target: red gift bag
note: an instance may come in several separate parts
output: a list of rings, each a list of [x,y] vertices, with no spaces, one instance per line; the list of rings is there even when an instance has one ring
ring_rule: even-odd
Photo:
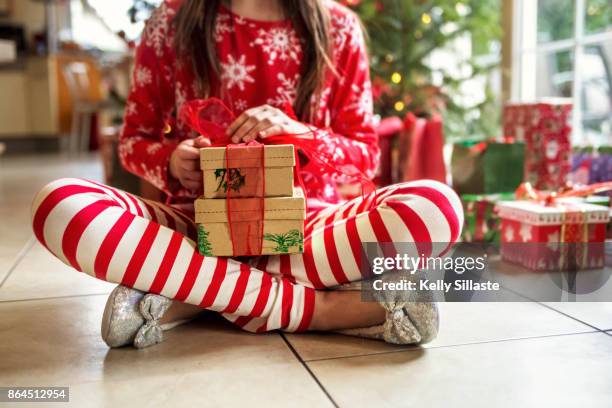
[[[446,182],[446,168],[444,162],[443,153],[444,141],[442,120],[439,115],[433,115],[430,119],[416,117],[413,113],[408,113],[404,121],[405,131],[402,137],[400,161],[400,169],[402,173],[401,180],[406,181],[424,179],[429,179]]]

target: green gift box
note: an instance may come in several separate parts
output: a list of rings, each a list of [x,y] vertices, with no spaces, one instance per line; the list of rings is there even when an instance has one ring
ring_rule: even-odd
[[[505,191],[514,191],[523,180],[524,168],[525,147],[523,143],[479,142],[469,141],[454,144],[451,162],[451,167],[453,183],[453,188],[460,194],[492,194]]]
[[[497,202],[514,200],[514,193],[500,193],[496,194],[480,195],[466,194],[461,196],[464,209],[465,218],[465,222],[462,234],[462,241],[467,242],[492,243],[499,243],[500,239],[500,220],[495,209]]]

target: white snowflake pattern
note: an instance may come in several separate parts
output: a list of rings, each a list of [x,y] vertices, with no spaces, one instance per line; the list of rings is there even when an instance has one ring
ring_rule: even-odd
[[[127,141],[119,144],[118,149],[118,153],[120,157],[124,159],[132,154],[133,154],[133,142],[132,144],[129,140]]]
[[[347,17],[343,16],[339,17],[334,15],[331,20],[330,30],[330,34],[332,37],[336,48],[340,49],[344,43],[345,43],[351,32],[350,23]]]
[[[241,112],[245,111],[248,107],[248,106],[247,102],[243,99],[237,99],[233,104],[234,108],[236,112]]]
[[[522,223],[521,224],[519,235],[520,235],[523,242],[529,242],[532,238],[532,228],[530,224]]]
[[[330,120],[329,110],[327,109],[328,101],[330,97],[331,93],[331,87],[327,86],[319,95],[313,95],[311,99],[311,106],[314,118],[316,121],[324,124],[324,126],[329,126]]]
[[[334,149],[333,154],[333,161],[336,162],[340,163],[345,161],[346,160],[346,156],[344,151],[340,149]]]
[[[138,108],[137,104],[133,101],[128,101],[125,108],[125,113],[127,117],[138,115]]]
[[[151,70],[147,67],[143,66],[136,66],[134,73],[134,79],[133,83],[136,88],[140,88],[152,84],[152,74]]]
[[[120,157],[125,158],[128,156],[132,155],[134,152],[134,145],[138,142],[142,141],[144,139],[143,138],[136,136],[135,137],[131,137],[126,139],[123,139],[120,144],[119,142],[118,152],[120,156]]]
[[[290,78],[285,75],[286,74],[282,72],[277,74],[277,78],[280,82],[279,86],[277,87],[275,96],[267,99],[266,103],[274,106],[281,107],[286,103],[293,104],[295,100],[297,92],[297,86],[299,82],[300,76],[299,74],[295,74],[293,78]]]
[[[363,59],[359,62],[358,66],[360,71],[365,71],[366,73],[369,69],[369,66],[367,60],[368,59]]]
[[[238,25],[247,25],[247,21],[244,17],[236,15],[235,17],[234,15],[234,22]]]
[[[316,139],[321,141],[319,146],[320,152],[327,156],[330,162],[335,163],[346,163],[346,156],[344,150],[334,143],[330,143],[329,139],[334,137],[328,132],[330,131],[320,129],[315,135]],[[339,140],[337,144],[343,144],[343,141]]]
[[[215,30],[214,35],[215,41],[219,43],[223,41],[224,35],[231,32],[232,28],[230,19],[230,15],[226,14],[218,14],[215,24]]]
[[[323,195],[326,197],[335,197],[337,192],[336,193],[336,189],[330,184],[326,184],[323,191]]]
[[[284,61],[292,61],[299,62],[299,55],[301,51],[301,45],[299,39],[293,29],[287,28],[275,28],[268,30],[262,29],[258,30],[258,36],[250,45],[260,45],[264,53],[267,54],[268,64],[273,65],[277,60]]]
[[[557,251],[559,249],[559,245],[560,239],[559,233],[558,231],[548,235],[547,239],[547,243],[546,245],[549,249],[553,251]]]
[[[181,82],[177,82],[176,84],[175,91],[175,97],[177,113],[180,110],[182,106],[186,101],[188,97],[186,92]]]
[[[333,15],[331,19],[330,32],[336,48],[341,49],[348,45],[352,49],[358,48],[362,47],[363,41],[363,36],[355,18],[349,14],[345,14],[341,15]]]
[[[143,126],[145,125],[140,125],[137,129],[137,131],[139,134],[150,135],[153,133],[153,129],[149,127]]]
[[[373,104],[371,86],[370,82],[366,82],[363,87],[359,87],[357,84],[353,84],[351,87],[354,93],[353,96],[355,100],[347,106],[346,110],[354,110],[356,114],[364,118],[364,121],[370,121],[372,113],[373,108]]]
[[[165,183],[164,185],[164,180],[162,174],[162,170],[161,166],[156,166],[149,169],[145,163],[140,163],[142,177],[149,182],[160,189],[164,189]]]
[[[514,240],[514,229],[512,226],[508,226],[506,229],[504,237],[505,237],[506,242],[513,242]]]
[[[225,82],[228,90],[236,86],[237,86],[240,91],[244,91],[245,83],[253,83],[255,82],[254,78],[249,74],[256,69],[256,65],[246,65],[246,55],[242,55],[236,60],[233,55],[229,54],[227,63],[221,63],[222,71],[221,80]]]
[[[144,34],[144,42],[147,47],[152,47],[159,58],[163,56],[164,47],[169,38],[168,33],[169,23],[176,12],[164,2],[158,9],[156,9],[147,23]]]
[[[148,146],[147,146],[146,150],[147,154],[152,155],[153,155],[163,148],[161,143],[153,143]]]

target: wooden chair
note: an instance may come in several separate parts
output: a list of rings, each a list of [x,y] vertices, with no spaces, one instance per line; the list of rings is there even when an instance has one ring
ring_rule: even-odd
[[[91,138],[92,129],[91,125],[95,117],[103,106],[101,102],[97,101],[91,97],[91,88],[93,85],[90,80],[90,68],[88,64],[84,62],[75,61],[71,62],[67,62],[62,68],[63,75],[68,89],[72,105],[71,129],[66,148],[69,153],[88,151]]]

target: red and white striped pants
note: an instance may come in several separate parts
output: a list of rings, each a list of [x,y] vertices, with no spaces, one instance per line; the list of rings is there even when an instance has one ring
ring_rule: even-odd
[[[409,182],[386,187],[373,194],[309,213],[306,220],[304,254],[258,257],[247,264],[232,259],[201,256],[195,247],[196,231],[191,214],[180,209],[143,199],[113,188],[82,179],[66,178],[49,183],[35,197],[32,210],[33,228],[37,239],[59,259],[78,270],[98,278],[216,311],[246,330],[255,332],[279,329],[290,331],[307,330],[314,310],[314,290],[363,279],[359,266],[362,242],[456,242],[463,222],[462,206],[457,196],[448,186],[432,181]]]

